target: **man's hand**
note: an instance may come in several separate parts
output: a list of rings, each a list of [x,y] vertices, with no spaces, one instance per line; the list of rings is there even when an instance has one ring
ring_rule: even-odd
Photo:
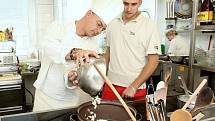
[[[130,85],[130,86],[125,89],[122,94],[122,97],[125,98],[133,98],[137,90],[137,89]]]
[[[79,81],[77,79],[77,72],[75,71],[70,71],[68,74],[68,79],[72,84],[74,86],[78,86],[79,85]]]
[[[95,51],[85,50],[79,49],[81,50],[77,50],[73,52],[72,51],[72,56],[76,61],[76,65],[80,66],[78,65],[84,65],[85,63],[89,63],[90,61],[89,57],[94,57],[99,58],[99,56]]]

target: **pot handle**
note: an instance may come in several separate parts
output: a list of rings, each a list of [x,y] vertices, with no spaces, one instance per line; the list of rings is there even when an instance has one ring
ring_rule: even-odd
[[[72,114],[70,117],[70,121],[79,121],[78,116],[77,114]]]
[[[139,113],[137,113],[136,116],[136,120],[138,121],[142,121],[142,115]]]

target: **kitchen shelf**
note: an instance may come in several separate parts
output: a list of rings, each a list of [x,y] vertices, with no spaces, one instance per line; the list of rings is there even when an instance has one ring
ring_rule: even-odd
[[[196,26],[195,30],[202,31],[214,31],[215,33],[215,25],[202,25],[200,26]]]
[[[16,63],[16,66],[15,64],[13,65],[4,66],[6,65],[2,66],[0,66],[0,74],[3,73],[8,72],[6,73],[13,72],[17,72],[19,67]]]
[[[165,20],[171,20],[184,21],[191,21],[192,19],[191,18],[185,19],[180,18],[176,17],[174,18],[165,18]]]
[[[0,42],[15,42],[15,40],[1,40]]]
[[[179,33],[185,33],[193,31],[189,29],[187,30],[177,29],[175,30]]]
[[[178,18],[165,18],[165,20],[176,20]]]
[[[15,66],[13,67],[17,66],[17,62],[13,62],[15,63],[12,63],[8,64],[10,63],[4,64],[0,64],[0,67],[11,66]]]
[[[193,64],[193,68],[207,71],[214,72],[215,72],[215,66],[211,66],[209,67],[210,66],[206,66],[195,64]]]
[[[196,85],[196,80],[198,80],[201,76],[201,70],[203,70],[211,72],[215,72],[215,66],[211,67],[206,65],[200,65],[195,63],[195,58],[196,48],[196,44],[200,44],[196,42],[198,36],[197,36],[199,32],[206,33],[215,33],[215,25],[198,25],[200,24],[198,20],[198,6],[199,0],[193,0],[192,14],[191,25],[190,38],[190,49],[189,60],[190,58],[189,64],[190,62],[189,69],[189,74],[188,72],[189,80],[189,89],[194,91],[195,87],[196,89],[197,83]],[[200,70],[200,71],[196,71],[194,70]],[[207,36],[209,36],[208,34]],[[200,37],[199,39],[201,39]]]

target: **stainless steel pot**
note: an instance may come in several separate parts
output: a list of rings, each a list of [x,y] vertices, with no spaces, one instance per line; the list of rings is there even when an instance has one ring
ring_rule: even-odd
[[[83,103],[85,104],[80,105],[77,111],[78,113],[78,121],[89,121],[86,118],[89,113],[89,110],[94,112],[95,114],[96,112],[96,120],[101,119],[111,121],[131,121],[130,117],[121,104],[122,103],[111,101],[101,101],[101,103],[97,105],[97,108],[95,109],[91,102]],[[132,107],[130,105],[128,106],[131,111],[136,117],[137,121],[141,121],[142,117],[140,114],[137,114],[136,110]],[[71,114],[70,121],[77,121],[77,117]]]
[[[103,57],[98,58],[100,59],[92,58],[90,58],[90,63],[88,64],[83,65],[79,68],[77,72],[78,72],[78,79],[80,79],[80,88],[84,91],[92,96],[95,96],[102,90],[104,83],[103,79],[101,77],[93,65],[94,64],[95,64],[101,69],[103,74],[105,75],[106,73],[106,66],[105,61]]]

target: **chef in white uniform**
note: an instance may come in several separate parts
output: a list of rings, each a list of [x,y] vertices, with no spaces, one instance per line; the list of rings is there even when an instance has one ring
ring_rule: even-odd
[[[167,53],[168,55],[179,56],[189,56],[190,44],[189,40],[188,40],[182,36],[178,35],[179,34],[175,31],[177,30],[172,29],[168,29],[170,30],[167,30],[166,36],[169,41],[170,41],[170,45]]]
[[[85,102],[91,100],[91,97],[76,86],[71,87],[66,84],[64,79],[65,75],[69,68],[71,70],[76,69],[78,63],[83,63],[83,58],[89,59],[89,56],[93,56],[98,57],[97,53],[98,51],[98,44],[95,36],[99,34],[106,26],[102,19],[91,10],[89,10],[80,20],[65,24],[66,23],[53,22],[48,28],[48,32],[43,34],[46,35],[43,46],[44,54],[41,63],[41,68],[37,79],[34,85],[36,89],[35,96],[33,111],[50,110],[64,108],[71,108],[76,107]],[[73,64],[71,60],[77,60],[77,64],[73,61]]]

